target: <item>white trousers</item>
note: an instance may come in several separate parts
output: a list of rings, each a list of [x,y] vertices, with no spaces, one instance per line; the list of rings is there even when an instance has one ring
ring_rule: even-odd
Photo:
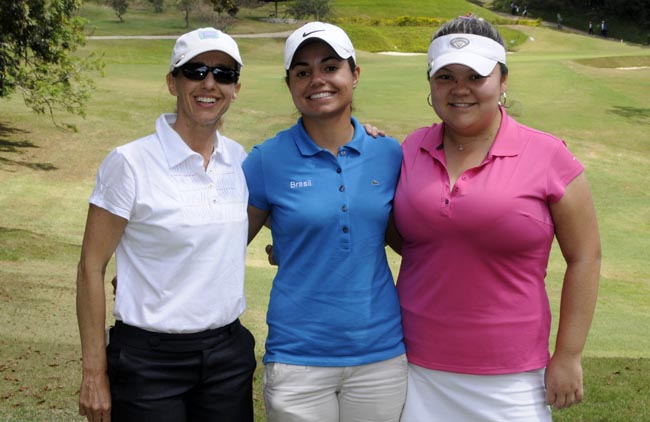
[[[268,422],[398,422],[402,411],[406,393],[407,362],[404,354],[392,359],[365,365],[346,367],[323,367],[290,365],[279,363],[266,364],[264,376],[264,396]]]
[[[470,375],[431,370],[409,363],[408,378],[408,393],[401,422],[548,422],[552,420],[550,408],[545,402],[544,369],[520,373],[500,375]]]

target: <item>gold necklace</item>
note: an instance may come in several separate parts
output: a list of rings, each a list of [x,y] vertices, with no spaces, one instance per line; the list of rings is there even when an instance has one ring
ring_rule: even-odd
[[[463,151],[465,148],[464,144],[459,143],[451,140],[446,137],[443,138],[443,143],[447,143],[444,141],[448,141],[450,143],[455,146],[458,151]]]

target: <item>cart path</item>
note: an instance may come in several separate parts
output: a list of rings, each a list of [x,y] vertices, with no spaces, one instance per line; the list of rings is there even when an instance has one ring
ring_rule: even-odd
[[[87,36],[86,40],[126,40],[130,39],[141,40],[156,40],[165,39],[176,40],[181,34],[177,35],[121,35],[99,36]],[[294,30],[289,31],[266,33],[244,34],[228,34],[234,38],[287,38]]]

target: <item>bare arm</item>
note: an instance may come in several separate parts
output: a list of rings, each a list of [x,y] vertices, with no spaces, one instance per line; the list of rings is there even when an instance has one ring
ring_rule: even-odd
[[[249,204],[247,209],[248,215],[249,226],[248,235],[248,243],[250,243],[265,224],[270,214],[268,211],[264,211],[250,205]]]
[[[79,413],[90,421],[95,420],[110,421],[110,413],[111,403],[106,359],[104,329],[106,314],[105,303],[104,280],[106,267],[115,250],[128,221],[91,204],[88,213],[81,254],[77,274],[77,316],[80,332],[83,364],[82,379],[79,396]]]
[[[402,238],[397,229],[395,224],[394,217],[394,213],[391,212],[386,232],[386,242],[397,254],[401,255],[402,251]]]
[[[557,239],[567,264],[567,268],[564,277],[561,299],[560,316],[555,351],[546,372],[547,403],[558,408],[568,407],[581,402],[584,395],[582,377],[581,356],[592,321],[597,299],[601,257],[601,248],[595,210],[586,177],[583,172],[567,186],[564,197],[555,204],[551,205],[551,211],[555,226]]]

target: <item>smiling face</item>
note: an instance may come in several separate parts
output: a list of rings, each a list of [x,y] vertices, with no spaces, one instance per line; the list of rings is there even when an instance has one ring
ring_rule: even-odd
[[[321,41],[308,44],[299,48],[294,57],[292,65],[288,72],[287,82],[295,105],[302,115],[303,119],[318,119],[346,113],[350,114],[354,88],[357,86],[360,71],[358,66],[352,71],[347,60],[340,59],[329,45]]]
[[[451,64],[439,69],[429,80],[433,107],[436,113],[446,125],[447,129],[458,135],[465,136],[480,136],[488,132],[500,118],[498,104],[501,94],[507,90],[507,77],[501,74],[500,65],[496,66],[488,76],[482,76],[471,68],[461,64]]]
[[[182,135],[194,129],[199,129],[203,128],[211,130],[216,129],[222,117],[228,109],[232,101],[236,98],[240,88],[240,83],[223,84],[215,81],[214,76],[210,73],[202,80],[197,81],[188,79],[179,71],[175,77],[169,72],[167,78],[168,89],[171,94],[177,97],[177,118],[174,128]],[[213,67],[236,69],[236,62],[227,54],[217,51],[210,51],[199,55],[190,60],[190,63],[201,63]]]

